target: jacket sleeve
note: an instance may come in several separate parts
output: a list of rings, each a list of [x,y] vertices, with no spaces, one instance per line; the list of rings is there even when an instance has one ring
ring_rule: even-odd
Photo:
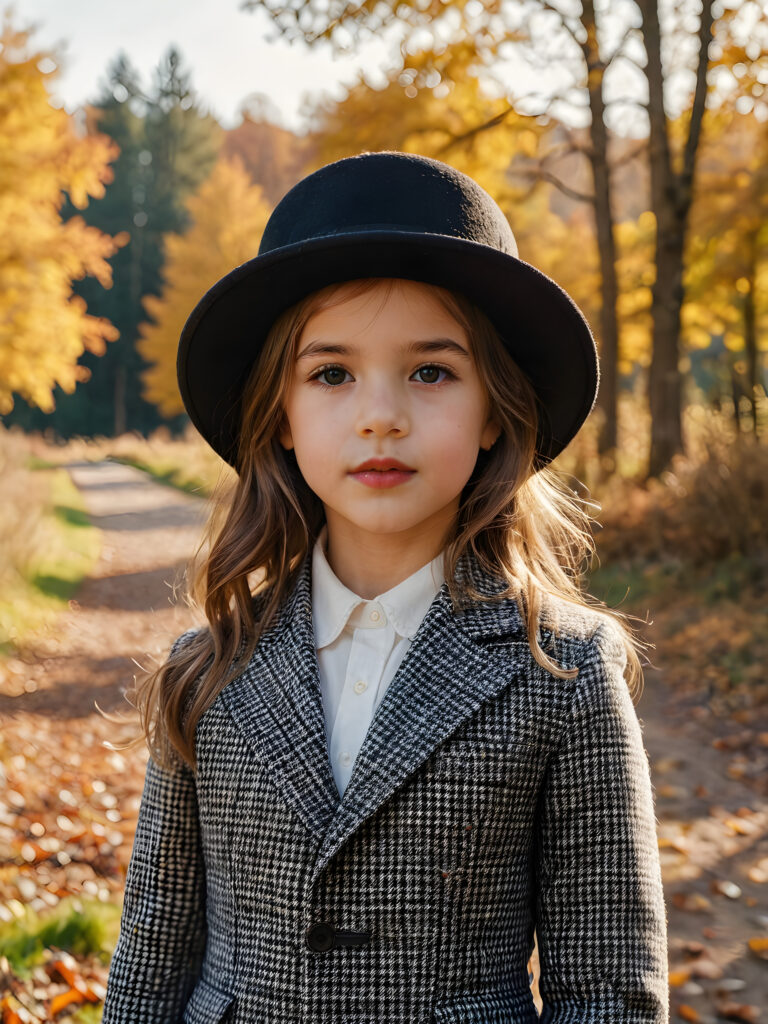
[[[183,761],[166,770],[149,758],[133,850],[127,874],[119,940],[110,967],[102,1024],[174,1024],[181,1021],[185,1005],[198,979],[206,942],[205,881],[194,773]]]
[[[538,844],[536,910],[540,970],[541,1024],[667,1024],[669,1017],[667,922],[662,884],[650,772],[639,723],[624,676],[626,655],[618,627],[609,621],[600,626],[589,643],[589,652],[576,678],[569,716],[545,781],[537,830]]]

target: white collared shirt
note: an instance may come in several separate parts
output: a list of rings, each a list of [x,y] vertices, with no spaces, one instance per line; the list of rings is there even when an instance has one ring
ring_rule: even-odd
[[[339,793],[343,794],[351,776],[355,761],[375,712],[406,653],[428,609],[444,581],[442,553],[393,588],[371,600],[362,599],[343,584],[331,569],[325,554],[327,527],[323,528],[313,549],[312,572],[312,611],[330,761]]]

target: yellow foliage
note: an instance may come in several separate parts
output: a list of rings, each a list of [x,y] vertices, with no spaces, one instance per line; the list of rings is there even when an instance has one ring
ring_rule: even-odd
[[[204,293],[230,270],[256,255],[270,209],[259,186],[253,185],[240,160],[219,160],[210,176],[188,200],[186,204],[191,224],[183,235],[170,234],[165,237],[164,289],[161,296],[146,296],[142,302],[153,323],[142,323],[137,347],[151,365],[144,373],[144,396],[169,417],[184,411],[176,380],[176,358],[179,336],[187,317]]]
[[[527,174],[547,152],[562,144],[552,126],[543,124],[538,118],[516,112],[505,97],[493,96],[484,89],[476,73],[477,55],[476,45],[469,37],[465,43],[408,55],[403,67],[391,69],[384,88],[373,88],[362,76],[342,100],[313,110],[315,166],[364,151],[398,150],[439,158],[471,176],[494,197],[507,216],[517,240],[520,258],[543,270],[570,293],[594,326],[599,316],[601,287],[597,246],[588,217],[571,216],[567,222],[555,212],[555,191],[547,182],[536,182]]]
[[[525,161],[539,157],[542,139],[550,129],[534,117],[516,113],[506,98],[491,96],[476,74],[477,54],[475,43],[469,38],[464,43],[454,42],[449,47],[409,54],[403,66],[390,69],[384,88],[373,88],[362,75],[348,90],[345,99],[313,110],[315,167],[355,153],[388,149],[419,153],[440,159],[469,174],[501,204],[518,199],[528,189],[525,181],[512,184],[507,171],[516,156]]]
[[[107,236],[78,217],[63,222],[60,212],[66,194],[78,209],[87,205],[89,196],[100,197],[113,175],[108,163],[117,156],[117,148],[105,135],[78,136],[71,117],[51,105],[46,81],[52,72],[42,72],[38,66],[46,54],[28,52],[28,33],[15,31],[7,18],[0,33],[0,414],[11,410],[15,393],[48,412],[53,406],[52,388],[57,384],[70,393],[85,371],[76,362],[85,350],[102,352],[106,341],[117,338],[117,330],[106,320],[88,315],[84,301],[72,294],[72,281],[94,275],[106,288],[112,283],[109,259],[124,240]]]
[[[652,323],[651,311],[652,295],[651,289],[656,277],[654,250],[656,227],[655,217],[648,211],[643,211],[635,221],[620,222],[614,230],[617,250],[617,275],[619,290],[617,305],[620,339],[619,371],[626,373],[631,371],[633,364],[649,365],[651,353]]]
[[[706,347],[713,334],[724,334],[726,348],[735,353],[744,350],[748,335],[746,298],[751,300],[754,319],[754,341],[759,351],[768,348],[768,290],[763,276],[767,250],[768,178],[768,139],[764,126],[752,115],[742,115],[725,103],[721,108],[707,112],[697,180],[698,184],[690,219],[685,278],[686,300],[682,337],[690,347]]]

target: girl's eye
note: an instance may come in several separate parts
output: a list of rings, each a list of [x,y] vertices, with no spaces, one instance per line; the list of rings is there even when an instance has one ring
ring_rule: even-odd
[[[438,365],[433,364],[429,364],[419,368],[416,372],[421,382],[428,384],[442,383],[444,379],[452,378],[453,374],[447,369]],[[443,380],[439,379],[441,374],[445,375]]]
[[[346,375],[346,371],[342,368],[337,366],[328,366],[321,369],[313,375],[312,380],[318,380],[322,384],[334,386],[344,383],[344,379]]]

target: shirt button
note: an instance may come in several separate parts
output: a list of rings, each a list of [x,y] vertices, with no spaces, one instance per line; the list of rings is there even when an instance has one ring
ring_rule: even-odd
[[[354,684],[353,688],[355,693],[362,694],[367,689],[368,685],[366,681],[362,680],[357,680]]]
[[[380,614],[377,610],[370,611],[370,620],[374,622],[378,622],[380,618]]]
[[[351,756],[349,752],[342,752],[339,756],[339,760],[341,764],[346,765],[344,766],[351,764]]]

